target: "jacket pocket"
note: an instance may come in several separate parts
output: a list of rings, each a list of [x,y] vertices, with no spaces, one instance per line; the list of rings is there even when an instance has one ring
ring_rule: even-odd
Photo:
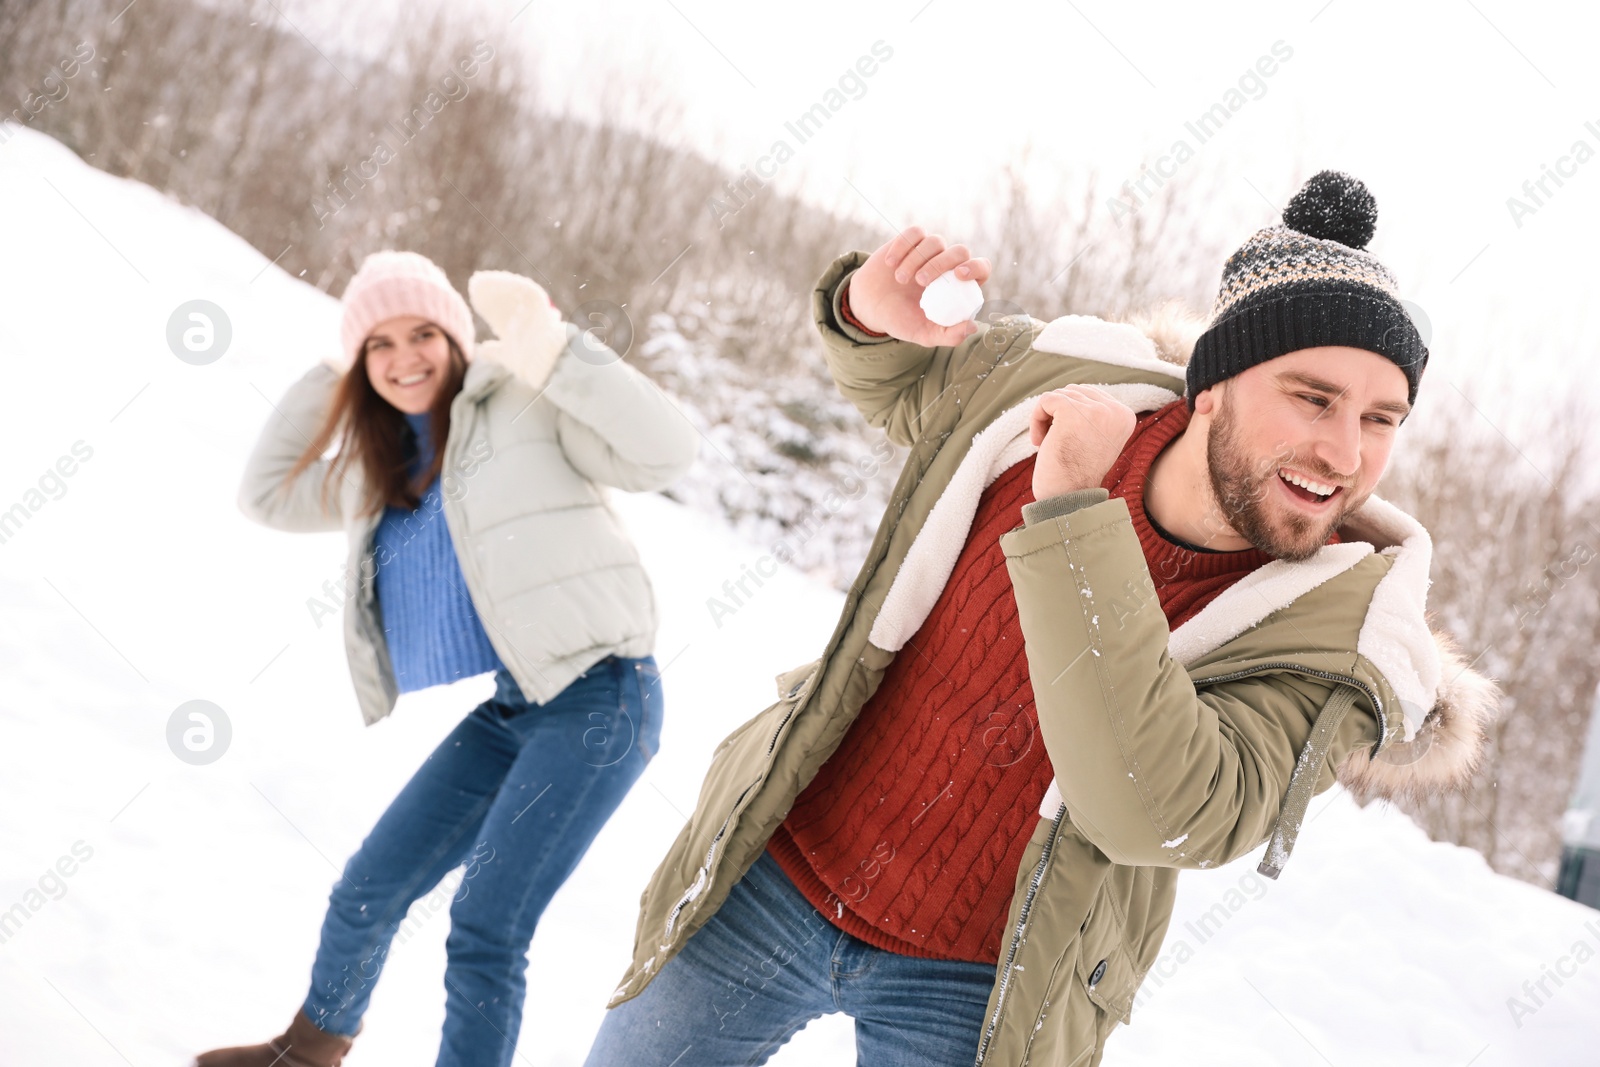
[[[1132,962],[1122,942],[1123,923],[1108,893],[1102,887],[1077,936],[1056,961],[1028,1038],[1022,1065],[1047,1063],[1055,1067],[1093,1067],[1101,1062],[1108,1037],[1119,1021],[1125,1021],[1137,984],[1132,979]]]
[[[1108,1036],[1119,1022],[1129,1022],[1132,1004],[1140,983],[1133,957],[1124,938],[1125,919],[1112,893],[1110,882],[1103,884],[1080,934],[1080,951],[1077,959],[1075,976],[1084,994],[1099,1012],[1096,1022],[1096,1045],[1102,1049]]]
[[[1028,1036],[1021,1067],[1038,1064],[1060,1065],[1064,1067],[1083,1067],[1097,1060],[1101,1047],[1103,1011],[1086,996],[1076,965],[1081,947],[1075,942],[1058,959],[1049,976],[1044,997]]]

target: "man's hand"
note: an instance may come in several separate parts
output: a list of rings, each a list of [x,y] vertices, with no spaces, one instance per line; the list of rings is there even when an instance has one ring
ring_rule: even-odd
[[[984,283],[991,273],[989,260],[972,257],[964,245],[947,246],[942,238],[912,226],[877,249],[852,276],[849,285],[849,306],[854,317],[870,330],[927,347],[954,346],[976,331],[976,324],[970,321],[944,328],[928,320],[919,305],[924,288],[944,272],[954,269],[958,278]]]
[[[1033,494],[1037,501],[1076,490],[1099,487],[1135,430],[1136,413],[1104,391],[1094,386],[1070,385],[1041,395],[1031,416],[1030,439],[1039,449],[1033,476]]]

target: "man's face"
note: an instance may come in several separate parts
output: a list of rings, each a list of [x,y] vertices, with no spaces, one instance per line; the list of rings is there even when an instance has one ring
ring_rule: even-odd
[[[1408,411],[1406,375],[1393,362],[1372,352],[1340,345],[1299,350],[1257,365],[1197,396],[1195,413],[1202,414],[1202,398],[1209,394],[1208,468],[1221,519],[1241,537],[1271,556],[1295,562],[1315,553],[1338,526],[1372,494],[1387,464],[1400,420]]]

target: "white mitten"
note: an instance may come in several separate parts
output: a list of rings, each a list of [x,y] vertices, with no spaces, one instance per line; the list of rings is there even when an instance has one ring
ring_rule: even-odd
[[[567,342],[567,330],[559,312],[544,289],[532,279],[508,271],[484,270],[473,273],[468,282],[468,295],[473,308],[493,330],[498,340],[479,342],[475,347],[475,356],[503,364],[525,383],[536,389],[543,388]]]

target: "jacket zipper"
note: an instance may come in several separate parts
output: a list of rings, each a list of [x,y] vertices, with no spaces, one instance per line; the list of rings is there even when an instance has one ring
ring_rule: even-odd
[[[709,870],[714,858],[716,849],[744,798],[765,776],[760,777],[746,786],[736,799],[728,815],[712,840],[701,868],[695,880],[675,905],[665,924],[664,938],[669,939],[684,908],[700,895],[709,879]],[[801,701],[795,698],[789,710],[783,717],[774,732],[766,751],[766,757],[770,760],[777,740],[783,729],[793,716]],[[795,687],[790,699],[797,695],[801,687],[821,670],[821,666]]]
[[[982,1064],[1003,1010],[1021,935],[1026,926],[1031,907],[1044,875],[1054,849],[1061,821],[1067,810],[1064,802],[1051,824],[1050,836],[1042,848],[1040,857],[1032,876],[1018,916],[1018,921],[1012,932],[1003,968],[1000,975],[995,1010],[985,1029],[975,1062],[975,1067]]]
[[[746,795],[761,779],[757,779],[745,788],[736,799],[728,815],[712,840],[700,869],[694,881],[686,890],[675,905],[666,922],[664,932],[664,939],[670,940],[674,929],[682,911],[690,903],[700,895],[709,879],[709,871],[716,849],[728,827],[735,812]]]
[[[1002,1013],[1021,934],[1025,927],[1028,914],[1052,853],[1061,820],[1067,810],[1064,802],[1052,826],[1051,837],[1044,847],[1019,913],[1018,923],[1012,932],[1005,960],[1005,967],[1001,973],[995,1011],[986,1027],[975,1062],[975,1067],[981,1067]],[[1196,685],[1217,684],[1272,670],[1289,670],[1342,684],[1352,685],[1368,696],[1377,710],[1381,733],[1378,748],[1382,748],[1388,732],[1381,698],[1369,686],[1350,676],[1314,669],[1291,663],[1269,663],[1219,676],[1204,679]]]

